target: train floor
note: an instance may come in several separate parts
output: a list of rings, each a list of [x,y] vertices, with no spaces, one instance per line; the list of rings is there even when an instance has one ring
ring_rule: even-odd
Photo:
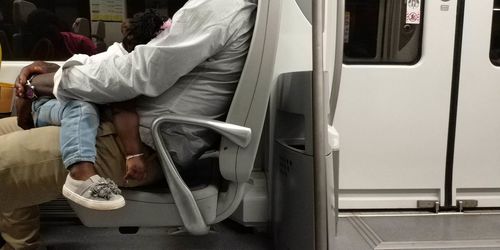
[[[172,229],[164,228],[140,228],[138,232],[134,234],[121,234],[117,228],[88,228],[82,225],[75,220],[69,220],[65,219],[60,221],[48,220],[42,220],[42,236],[46,250],[111,250],[115,249],[126,250],[160,250],[164,249],[173,250],[185,250],[189,249],[200,250],[225,250],[264,250],[271,249],[271,242],[267,235],[243,228],[230,221],[223,222],[216,226],[212,232],[204,236],[178,235],[172,235]]]
[[[41,206],[41,233],[44,244],[44,249],[49,250],[143,250],[212,250],[267,250],[272,249],[272,241],[268,233],[263,233],[264,229],[246,228],[230,220],[226,220],[212,227],[209,235],[199,236],[194,236],[183,233],[177,234],[175,228],[140,228],[136,233],[130,232],[120,232],[118,228],[90,228],[83,226],[65,200],[61,198]]]
[[[370,249],[385,250],[394,249],[401,250],[406,249],[411,250],[424,249],[435,250],[440,249],[453,250],[457,249],[466,250],[500,250],[500,211],[473,211],[475,212],[455,213],[346,213],[341,213],[337,229],[337,235],[333,240],[335,250],[366,250]]]
[[[334,243],[329,250],[419,250],[423,249],[432,250],[444,249],[449,250],[500,250],[500,210],[479,210],[460,213],[452,212],[431,213],[423,212],[341,212],[337,228],[337,235],[329,240]],[[271,233],[264,233],[251,228],[246,228],[230,220],[217,224],[207,236],[193,236],[184,234],[176,235],[172,228],[140,228],[137,233],[129,234],[123,234],[116,228],[88,228],[82,225],[64,200],[60,199],[42,207],[42,235],[47,250],[83,250],[134,249],[154,250],[158,249],[181,250],[193,249],[214,250],[264,250],[273,249],[272,244]]]

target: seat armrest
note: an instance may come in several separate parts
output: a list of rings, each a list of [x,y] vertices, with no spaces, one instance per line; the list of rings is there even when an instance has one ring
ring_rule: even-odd
[[[163,115],[155,119],[155,123],[157,121],[163,123],[177,123],[193,125],[209,128],[215,131],[231,141],[237,145],[244,148],[249,145],[251,138],[251,129],[249,128],[224,122],[216,120],[208,119],[199,117],[171,114]]]
[[[160,132],[160,125],[167,123],[178,123],[201,126],[212,129],[240,147],[246,147],[250,143],[251,135],[251,130],[248,128],[219,121],[195,117],[170,114],[163,115],[155,119],[152,124],[152,131],[154,143],[170,190],[186,230],[192,234],[199,235],[208,233],[209,229],[201,213],[193,195],[181,177],[167,149]]]

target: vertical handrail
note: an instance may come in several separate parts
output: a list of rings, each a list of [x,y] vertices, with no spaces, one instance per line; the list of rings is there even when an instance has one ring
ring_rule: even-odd
[[[312,17],[313,67],[312,85],[313,113],[313,146],[314,168],[314,215],[315,219],[314,223],[315,247],[316,250],[326,250],[328,246],[327,207],[326,163],[325,158],[325,146],[326,130],[324,94],[324,76],[323,57],[324,53],[323,46],[323,20],[324,15],[323,0],[312,0]]]
[[[328,122],[329,126],[333,126],[334,119],[340,90],[341,78],[343,62],[344,38],[345,6],[345,0],[337,0],[336,10],[336,34],[334,67],[330,100],[329,120]],[[332,152],[334,174],[333,178],[334,182],[334,198],[335,206],[334,210],[335,216],[335,234],[339,233],[338,232],[339,210],[339,185],[340,163],[339,159],[340,155],[340,151]]]
[[[334,66],[333,79],[331,91],[330,96],[330,104],[329,125],[333,125],[338,99],[340,87],[342,70],[343,60],[344,38],[344,32],[345,10],[345,0],[337,0],[337,10],[336,31],[335,54]]]

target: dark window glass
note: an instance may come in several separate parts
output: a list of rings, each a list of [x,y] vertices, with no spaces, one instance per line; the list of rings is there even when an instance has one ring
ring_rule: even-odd
[[[84,18],[88,20],[89,16],[89,5],[88,1],[76,0],[38,0],[22,1],[0,0],[0,42],[2,46],[4,60],[63,60],[69,58],[72,54],[79,53],[83,53],[90,54],[95,53],[94,45],[91,38],[72,32],[72,26],[77,18]],[[90,26],[90,22],[86,23]]]
[[[183,1],[177,0],[81,0],[0,0],[0,42],[3,54],[3,60],[65,60],[76,53],[87,54],[93,54],[106,50],[109,45],[122,40],[121,23],[127,18],[133,17],[135,13],[142,12],[148,8],[156,9],[159,14],[167,18],[173,10],[180,8]],[[97,15],[96,6],[112,3],[116,7],[113,15]]]
[[[373,59],[377,57],[377,41],[380,40],[378,36],[382,34],[379,30],[381,28],[379,24],[379,18],[380,0],[352,0],[346,2],[345,23],[345,35],[344,39],[345,43],[344,50],[344,54],[346,58]]]
[[[500,66],[500,0],[495,0],[494,3],[493,11],[492,26],[491,36],[490,49],[490,59],[493,64],[497,66]]]
[[[346,0],[344,43],[344,63],[349,64],[414,64],[420,59],[421,53],[421,38],[423,18],[423,0]]]

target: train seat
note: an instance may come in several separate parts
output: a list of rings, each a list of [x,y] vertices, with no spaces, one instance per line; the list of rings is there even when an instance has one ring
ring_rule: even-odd
[[[91,37],[95,45],[96,45],[97,53],[103,52],[107,50],[107,45],[105,42],[105,38],[106,30],[105,23],[102,21],[97,21],[95,25],[95,32],[92,32]]]
[[[30,2],[22,0],[16,0],[12,2],[13,6],[12,15],[13,22],[17,30],[17,32],[12,35],[12,50],[14,58],[19,59],[26,59],[29,54],[30,49],[33,44],[32,42],[33,38],[31,34],[25,31],[24,26],[26,25],[29,14],[30,14],[37,9],[36,5]]]
[[[72,25],[72,31],[77,34],[78,34],[91,38],[91,27],[90,22],[87,18],[79,17],[78,18],[77,17]]]
[[[177,115],[164,115],[157,118],[153,123],[152,131],[156,146],[167,183],[168,189],[164,186],[123,189],[123,193],[127,203],[125,207],[117,210],[109,211],[101,211],[91,210],[70,202],[77,215],[86,226],[95,227],[134,227],[177,226],[182,227],[189,233],[199,235],[208,233],[209,226],[227,218],[237,209],[246,191],[252,183],[250,177],[257,153],[261,134],[263,129],[272,81],[262,76],[264,70],[260,67],[263,59],[268,21],[269,0],[259,0],[252,40],[243,71],[225,122]],[[178,172],[159,134],[159,126],[166,122],[181,123],[208,127],[222,135],[218,153],[206,155],[199,160],[200,168],[204,170],[202,181],[185,181]]]
[[[12,4],[13,4],[13,19],[14,25],[20,29],[22,28],[22,26],[26,24],[29,14],[37,9],[36,5],[28,1],[20,0],[14,0]]]

